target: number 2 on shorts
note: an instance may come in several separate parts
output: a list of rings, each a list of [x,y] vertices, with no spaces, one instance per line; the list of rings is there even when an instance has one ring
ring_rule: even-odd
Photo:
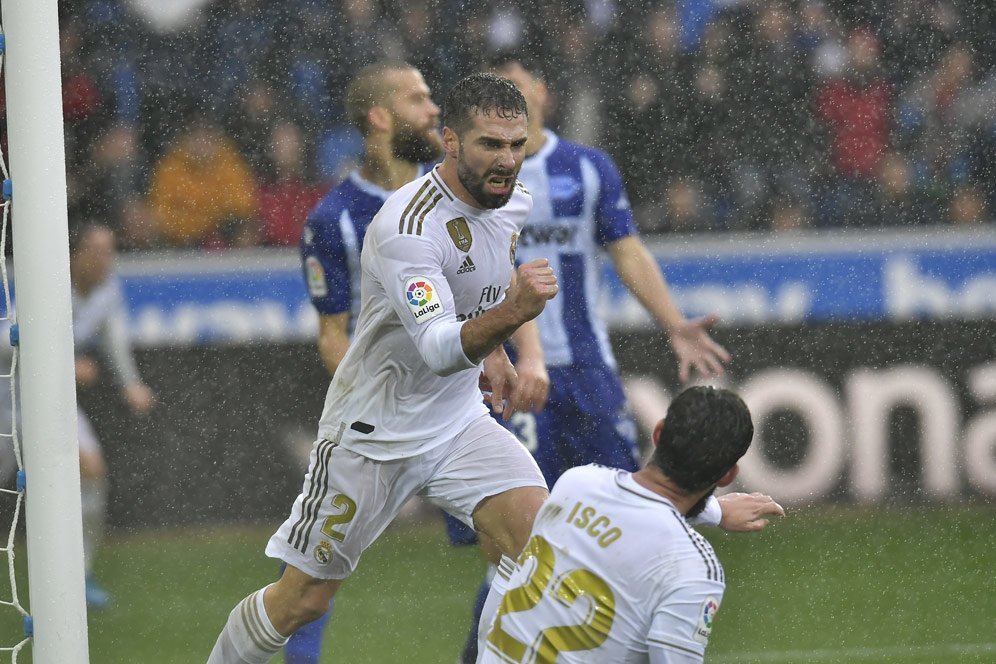
[[[577,569],[553,579],[555,553],[550,544],[540,536],[534,536],[527,545],[519,559],[519,565],[524,568],[529,560],[535,561],[532,572],[524,584],[507,591],[488,638],[489,644],[511,661],[522,663],[553,664],[560,652],[596,649],[606,640],[614,620],[614,594],[606,582],[589,570]],[[588,597],[590,605],[583,623],[550,627],[542,631],[532,642],[532,648],[506,632],[502,628],[502,620],[507,614],[531,610],[549,597],[569,607],[583,595]]]
[[[345,534],[335,529],[335,526],[347,524],[354,518],[357,507],[354,500],[343,494],[337,494],[331,500],[332,506],[342,510],[341,514],[332,515],[326,518],[321,529],[322,533],[329,537],[338,541],[344,541]]]

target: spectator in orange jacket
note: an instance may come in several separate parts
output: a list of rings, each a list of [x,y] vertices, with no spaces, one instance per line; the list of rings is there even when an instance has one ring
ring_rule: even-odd
[[[198,246],[212,248],[256,245],[258,237],[256,183],[249,167],[234,145],[213,122],[202,118],[194,121],[191,127],[159,161],[153,171],[150,193],[154,232],[161,243],[172,246]]]

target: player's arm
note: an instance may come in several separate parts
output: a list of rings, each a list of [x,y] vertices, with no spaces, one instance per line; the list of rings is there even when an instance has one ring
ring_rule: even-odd
[[[330,375],[334,374],[348,349],[350,340],[349,333],[349,324],[351,316],[349,311],[339,313],[319,315],[319,330],[318,349],[321,358]]]
[[[515,412],[538,412],[544,408],[549,393],[550,379],[547,371],[537,323],[533,320],[525,323],[513,333],[510,340],[515,347],[517,356],[515,367],[517,378],[515,386],[511,393],[505,418],[509,417]]]
[[[154,403],[154,397],[150,388],[142,382],[132,351],[125,320],[123,299],[118,291],[117,300],[101,331],[103,350],[112,373],[121,385],[122,394],[131,409],[137,413],[147,413]]]
[[[589,155],[598,172],[600,187],[595,209],[596,239],[606,249],[622,282],[667,334],[679,362],[679,377],[683,383],[690,378],[690,369],[694,369],[704,376],[723,374],[723,363],[730,360],[728,352],[713,341],[707,331],[717,320],[713,316],[687,321],[674,301],[658,264],[639,238],[637,229],[618,169],[608,156],[596,150]]]
[[[329,214],[320,206],[309,215],[304,228],[300,245],[303,275],[311,302],[319,315],[319,327],[318,348],[322,361],[330,375],[334,374],[349,346],[349,326],[351,319],[352,295],[351,283],[356,277],[349,272],[347,252],[340,229],[340,220]]]
[[[707,331],[719,320],[713,315],[687,320],[675,304],[659,266],[638,236],[631,235],[611,242],[606,247],[621,281],[668,335],[679,362],[679,377],[682,382],[688,381],[693,369],[705,377],[722,375],[724,370],[723,364],[731,359],[729,353],[711,338]]]

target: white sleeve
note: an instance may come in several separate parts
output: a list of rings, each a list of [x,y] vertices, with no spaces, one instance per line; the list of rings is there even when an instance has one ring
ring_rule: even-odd
[[[460,335],[463,323],[456,319],[452,292],[442,270],[442,259],[437,248],[429,241],[419,236],[402,234],[392,236],[382,241],[377,250],[377,269],[388,300],[399,317],[427,366],[436,374],[443,376],[478,366],[465,355]]]
[[[692,525],[700,525],[719,526],[722,518],[722,509],[720,504],[715,496],[710,496],[707,501],[706,505],[702,512],[697,516],[687,521]]]
[[[714,620],[722,599],[724,584],[718,581],[701,580],[678,587],[667,594],[655,609],[647,638],[652,662],[684,663],[702,662]],[[661,659],[653,659],[654,655]]]
[[[673,650],[656,643],[650,643],[648,651],[650,664],[699,664],[705,660],[702,655],[681,651]]]

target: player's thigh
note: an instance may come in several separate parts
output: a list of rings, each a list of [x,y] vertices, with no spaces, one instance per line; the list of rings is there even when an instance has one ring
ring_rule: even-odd
[[[429,480],[424,491],[426,498],[468,525],[491,536],[502,550],[507,551],[525,542],[536,510],[548,494],[546,483],[534,459],[511,433],[487,416],[482,416],[463,431],[451,442],[433,451],[434,457]],[[507,504],[517,505],[521,512],[504,509]],[[510,503],[507,497],[498,498],[509,493],[518,498]],[[486,508],[492,502],[496,506]]]
[[[301,493],[295,501],[290,515],[268,542],[266,549],[267,555],[277,558],[317,579],[346,579],[355,568],[363,551],[373,543],[396,516],[406,501],[416,494],[423,482],[418,463],[411,459],[384,461],[373,460],[341,447],[336,441],[322,440],[315,444]]]

